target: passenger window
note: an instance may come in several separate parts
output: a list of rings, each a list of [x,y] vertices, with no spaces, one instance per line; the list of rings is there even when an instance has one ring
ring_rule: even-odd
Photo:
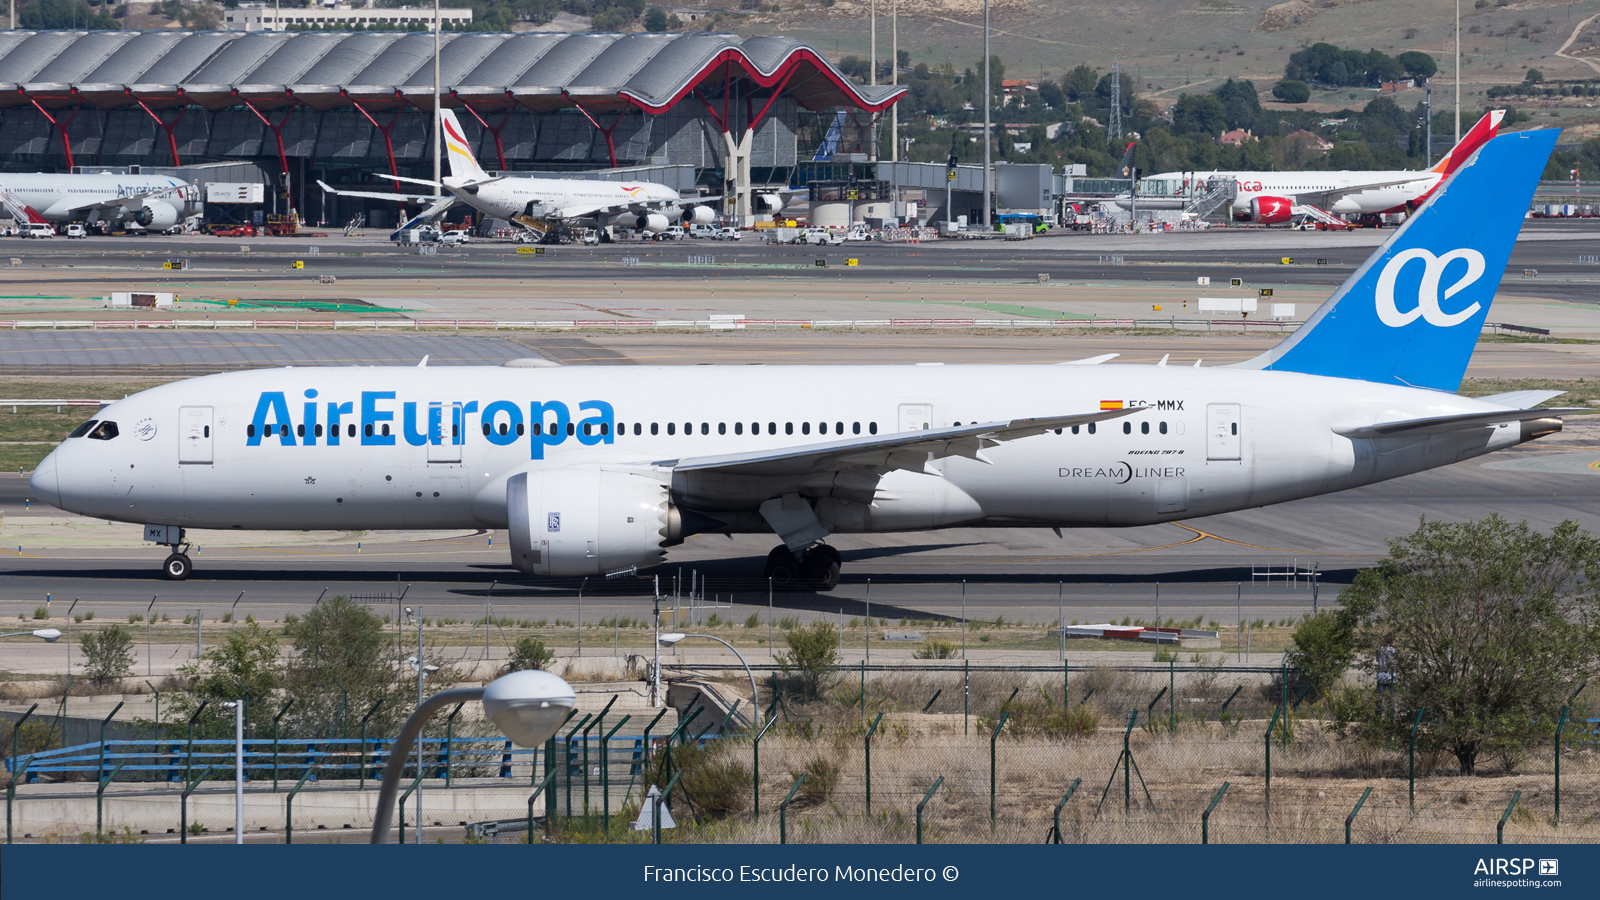
[[[654,436],[659,434],[659,427],[657,423],[651,423],[650,428],[650,433]],[[670,432],[670,425],[669,423],[669,434]]]
[[[709,423],[704,423],[704,421],[701,425],[701,429],[700,433],[703,435],[709,435]]]
[[[523,423],[517,423],[516,428],[516,434],[520,437],[524,435],[525,427]]]
[[[389,436],[390,432],[390,427],[387,423],[382,426],[382,436]],[[519,435],[520,433],[520,425],[519,428]],[[285,430],[286,432],[286,425]]]
[[[481,426],[482,432],[485,437],[489,436],[491,433],[491,426],[489,422],[483,422]]]
[[[583,423],[583,436],[590,436],[591,432],[591,423]]]
[[[736,435],[742,435],[743,431],[743,426],[742,422],[736,422],[734,426],[734,430]]]
[[[111,421],[102,421],[88,436],[90,439],[107,441],[117,438],[119,431],[117,424]],[[284,427],[286,432],[287,426]]]
[[[1147,435],[1150,433],[1150,426],[1148,421],[1146,421],[1141,423],[1140,427],[1141,429],[1141,433]]]
[[[210,433],[211,427],[208,425],[203,426],[203,436],[207,438],[211,437]],[[316,426],[316,434],[320,437],[322,433],[322,427],[320,424]]]
[[[69,434],[67,438],[80,438],[87,434],[94,426],[98,424],[98,420],[90,420],[80,425]],[[247,426],[247,437],[254,437],[254,425],[252,424]]]
[[[321,424],[317,424],[314,429],[314,435],[319,438],[323,436],[323,427]],[[205,432],[205,436],[209,437],[209,426],[205,426],[204,430]]]
[[[685,436],[693,434],[693,423],[685,423],[684,430]]]
[[[280,425],[280,437],[289,437],[289,425],[286,423]],[[385,433],[387,433],[387,426],[385,426]],[[107,423],[113,425],[114,429],[114,423]]]
[[[542,422],[534,422],[531,426],[533,436],[540,436],[542,433]]]
[[[869,432],[872,434],[877,434],[878,430],[876,423],[872,422],[873,423],[869,423]]]
[[[298,424],[296,428],[297,437],[303,438],[305,435],[305,428],[304,424]]]
[[[1163,421],[1159,423],[1159,432],[1164,435],[1168,433],[1168,427],[1167,422]]]
[[[1088,433],[1092,435],[1096,433],[1097,428],[1096,423],[1092,422],[1088,424]]]
[[[828,434],[828,425],[825,421],[818,424],[818,434]]]
[[[634,423],[633,428],[633,435],[638,436],[642,434],[642,429],[640,423]]]
[[[609,423],[602,422],[600,428],[600,432],[602,436],[606,436],[610,434],[610,428]]]
[[[670,421],[667,425],[667,434],[670,436],[676,434],[676,424]]]
[[[1238,423],[1231,423],[1231,435],[1238,435]]]
[[[1076,435],[1080,433],[1080,426],[1075,425],[1071,427],[1071,432]]]
[[[844,424],[841,422],[835,422],[835,434],[842,435],[844,434]]]
[[[569,436],[573,436],[575,433],[575,424],[568,422],[566,429],[566,434]],[[521,433],[519,428],[519,434]]]
[[[72,434],[68,437],[79,437],[88,431],[90,427],[98,423],[91,421],[81,426]],[[250,423],[247,427],[247,437],[253,438],[255,435],[255,425]]]
[[[351,438],[356,437],[356,426],[353,422],[347,426],[347,436]]]
[[[801,426],[801,430],[802,434],[810,434],[810,422],[804,422]]]
[[[776,426],[776,422],[769,422],[768,427],[768,435],[774,435],[777,433]]]
[[[859,435],[861,432],[861,426],[859,422],[852,423],[852,433]]]
[[[1131,434],[1131,423],[1124,421],[1122,424],[1122,429],[1124,434]]]
[[[794,434],[794,428],[793,423],[785,423],[785,434],[790,435]]]

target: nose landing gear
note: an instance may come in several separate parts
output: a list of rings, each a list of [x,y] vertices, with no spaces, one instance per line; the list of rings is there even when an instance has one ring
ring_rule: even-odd
[[[178,581],[186,580],[192,570],[192,564],[190,558],[183,552],[173,552],[163,563],[163,573],[166,579]]]
[[[775,587],[788,590],[830,591],[838,585],[842,560],[837,550],[827,544],[819,544],[805,550],[798,557],[784,545],[776,546],[769,554],[764,569],[764,577],[769,578]]]

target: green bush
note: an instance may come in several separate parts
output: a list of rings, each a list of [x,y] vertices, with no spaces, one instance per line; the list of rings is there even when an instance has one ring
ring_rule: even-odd
[[[45,620],[49,618],[49,612],[47,607],[43,606],[38,606],[33,613],[33,618],[36,620]]]
[[[1273,86],[1272,93],[1275,98],[1286,103],[1300,104],[1309,101],[1311,94],[1309,86],[1302,81],[1286,79]]]
[[[784,674],[795,679],[804,698],[813,700],[818,698],[833,679],[833,668],[837,665],[839,632],[833,625],[824,620],[818,620],[809,626],[793,628],[784,635],[788,651],[777,655],[776,659]]]
[[[956,652],[956,646],[952,642],[936,638],[927,638],[914,652],[914,658],[921,659],[946,659],[953,658]]]
[[[84,658],[84,674],[98,686],[126,677],[132,670],[132,635],[127,629],[119,625],[112,625],[106,628],[99,629],[83,637],[80,642]]]
[[[823,757],[815,757],[806,763],[803,770],[806,778],[797,796],[805,806],[815,806],[828,802],[837,787],[842,767],[837,763]],[[797,777],[801,773],[792,773]]]
[[[542,641],[531,637],[525,637],[518,640],[513,647],[511,655],[503,671],[507,672],[536,669],[540,670],[547,669],[555,657]]]

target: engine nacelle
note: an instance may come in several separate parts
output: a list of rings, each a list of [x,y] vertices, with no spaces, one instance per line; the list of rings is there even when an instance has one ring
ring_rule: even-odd
[[[178,209],[171,204],[160,200],[146,200],[141,208],[134,212],[130,217],[132,221],[140,226],[150,230],[160,231],[171,227],[178,222]]]
[[[662,545],[669,539],[671,506],[666,488],[656,479],[629,473],[588,468],[561,468],[517,473],[505,482],[512,564],[523,573],[548,576],[593,576],[657,562],[665,555]]]
[[[693,225],[708,225],[715,219],[715,212],[710,206],[702,206],[685,207],[680,210],[681,224],[686,226]]]
[[[784,208],[786,202],[782,196],[775,194],[762,193],[756,195],[756,201],[760,208],[768,212],[776,213]]]
[[[664,215],[659,213],[652,213],[644,215],[637,216],[635,228],[654,234],[665,232],[670,225],[668,218]]]
[[[1277,224],[1289,221],[1291,217],[1292,203],[1288,198],[1269,196],[1259,196],[1252,198],[1250,205],[1252,221],[1261,224]]]

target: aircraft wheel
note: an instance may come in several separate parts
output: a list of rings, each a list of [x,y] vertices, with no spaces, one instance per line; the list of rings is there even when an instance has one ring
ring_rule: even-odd
[[[800,578],[801,570],[800,563],[786,546],[780,545],[770,552],[764,567],[764,577],[770,579],[774,587],[787,588]]]
[[[814,552],[805,562],[803,572],[806,584],[809,588],[819,591],[830,591],[838,585],[840,577],[840,566],[838,561],[827,555]]]
[[[187,580],[192,571],[192,563],[187,555],[180,553],[172,553],[163,564],[163,573],[166,579],[177,581]]]

